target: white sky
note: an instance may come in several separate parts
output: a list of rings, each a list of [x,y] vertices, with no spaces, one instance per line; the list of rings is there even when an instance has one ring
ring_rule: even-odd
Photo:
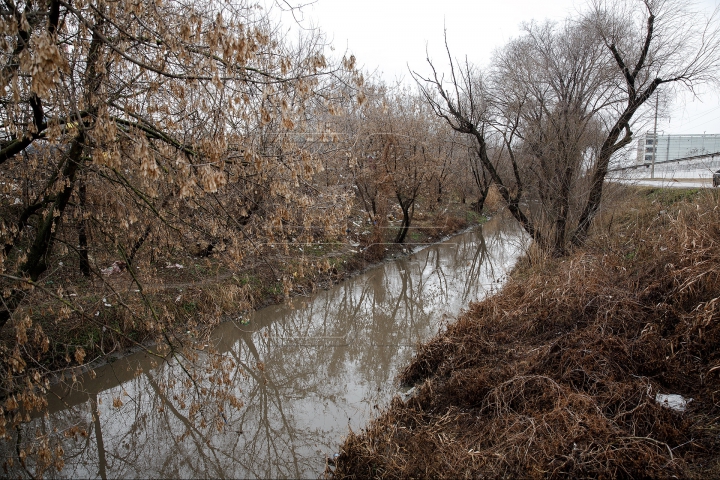
[[[317,0],[303,7],[302,23],[317,26],[324,32],[340,57],[346,52],[353,53],[366,71],[378,73],[388,84],[400,81],[411,83],[408,68],[427,74],[426,48],[439,70],[447,64],[442,30],[447,27],[448,43],[454,57],[462,59],[466,56],[471,63],[482,67],[488,63],[494,50],[501,47],[510,39],[519,35],[519,24],[524,21],[549,19],[560,20],[581,10],[584,4],[583,0]],[[704,91],[698,100],[688,96],[675,102],[670,113],[670,119],[658,121],[658,130],[667,134],[720,133],[720,92]],[[701,5],[711,11],[720,0],[702,0]],[[286,0],[296,6],[300,0]]]

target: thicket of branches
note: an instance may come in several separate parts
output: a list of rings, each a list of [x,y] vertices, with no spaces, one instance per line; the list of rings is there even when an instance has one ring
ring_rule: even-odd
[[[238,264],[250,250],[259,255],[279,236],[337,236],[348,205],[347,195],[337,189],[326,189],[319,196],[312,179],[324,167],[315,151],[324,141],[311,117],[335,100],[325,95],[332,82],[356,85],[357,75],[351,58],[332,66],[324,55],[322,37],[313,33],[292,43],[283,40],[266,13],[247,2],[50,1],[14,3],[8,0],[0,8],[0,181],[3,192],[0,223],[0,268],[2,295],[0,306],[2,377],[0,384],[2,435],[6,436],[33,411],[43,408],[49,372],[42,362],[44,353],[58,348],[36,320],[50,316],[58,323],[73,315],[89,323],[101,321],[77,306],[61,281],[69,262],[86,277],[95,277],[112,262],[127,267],[146,306],[141,312],[128,308],[128,318],[167,339],[165,315],[149,302],[136,275],[150,260],[203,242],[222,252],[225,264]],[[84,363],[83,345],[66,346],[67,362]],[[47,448],[39,449],[40,457],[50,457]],[[113,302],[124,305],[120,295]]]
[[[211,239],[238,261],[244,252],[243,233],[251,237],[255,228],[271,239],[290,218],[303,217],[306,227],[316,224],[333,228],[334,200],[320,220],[312,215],[315,195],[308,182],[323,167],[309,149],[314,139],[288,133],[305,128],[305,112],[323,97],[322,74],[353,75],[352,69],[328,66],[318,37],[309,37],[291,45],[280,41],[267,18],[248,5],[207,2],[190,5],[179,3],[120,2],[27,4],[19,7],[9,3],[2,17],[4,34],[3,83],[3,136],[0,157],[5,188],[15,196],[2,221],[2,273],[35,281],[49,269],[48,260],[54,247],[76,249],[83,274],[90,275],[92,249],[106,248],[129,264],[150,236],[178,246]],[[0,326],[5,324],[26,294],[15,285],[0,311]],[[254,225],[255,212],[263,211],[262,224]]]

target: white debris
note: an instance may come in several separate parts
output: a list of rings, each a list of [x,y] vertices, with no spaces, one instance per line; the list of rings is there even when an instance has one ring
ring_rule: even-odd
[[[412,398],[417,395],[417,392],[415,387],[413,387],[405,391],[400,391],[399,394],[403,402],[406,403]]]
[[[177,263],[173,265],[171,264],[167,264],[166,268],[170,269],[171,268],[175,268],[182,269],[185,267],[182,265]]]
[[[116,261],[109,267],[101,270],[102,275],[107,275],[118,274],[122,272],[126,269],[127,265],[124,261]]]
[[[693,399],[691,398],[687,399],[682,396],[678,394],[665,394],[657,393],[655,399],[655,401],[664,407],[672,409],[679,412],[684,412],[687,406]]]

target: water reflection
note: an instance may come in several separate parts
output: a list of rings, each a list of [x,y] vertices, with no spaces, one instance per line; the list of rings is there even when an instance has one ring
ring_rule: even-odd
[[[221,358],[225,365],[189,363],[178,357],[151,369],[150,359],[139,354],[97,371],[97,379],[84,381],[82,391],[62,392],[51,403],[51,414],[30,424],[24,436],[57,429],[65,454],[65,466],[58,477],[261,478],[316,478],[323,473],[325,456],[333,454],[349,428],[361,429],[376,408],[386,403],[394,392],[393,379],[399,368],[409,360],[414,346],[439,331],[443,318],[456,315],[460,309],[496,288],[523,248],[522,234],[516,226],[495,221],[477,231],[463,234],[445,243],[429,247],[406,258],[383,265],[310,298],[295,298],[291,304],[268,307],[250,316],[249,323],[227,322],[218,328],[211,341],[218,354],[204,358]],[[207,403],[193,403],[193,391],[212,391],[222,385],[245,403],[242,408],[232,408],[222,399],[219,409]]]

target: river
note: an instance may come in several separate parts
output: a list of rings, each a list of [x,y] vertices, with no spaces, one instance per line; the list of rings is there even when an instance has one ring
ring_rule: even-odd
[[[291,303],[268,307],[217,327],[206,350],[159,361],[139,352],[96,370],[96,379],[83,378],[71,392],[56,388],[50,397],[50,414],[26,425],[24,439],[44,431],[63,446],[65,463],[61,471],[50,470],[49,476],[65,478],[317,478],[323,474],[326,457],[332,457],[349,429],[358,430],[399,391],[393,377],[409,362],[416,344],[430,338],[469,303],[497,290],[527,243],[516,223],[496,218],[477,229],[424,248],[407,257],[385,263],[310,297],[295,297]],[[236,397],[235,408],[230,405],[229,395]]]

